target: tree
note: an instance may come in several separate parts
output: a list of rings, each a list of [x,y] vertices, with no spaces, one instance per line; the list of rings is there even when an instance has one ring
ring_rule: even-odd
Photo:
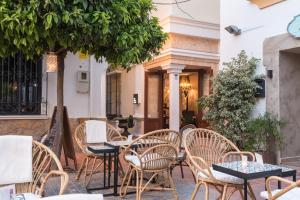
[[[205,97],[199,100],[200,105],[205,109],[208,109],[203,118],[207,120],[211,123],[212,128],[221,133],[229,139],[233,141],[241,144],[243,140],[243,134],[245,133],[250,114],[255,104],[255,94],[258,86],[255,80],[255,69],[259,59],[253,58],[249,59],[243,50],[236,58],[232,58],[231,62],[224,63],[225,67],[224,70],[220,71],[213,80],[213,94]]]
[[[64,66],[64,59],[68,51],[75,53],[79,51],[95,55],[96,59],[101,59],[105,58],[112,66],[121,66],[130,70],[130,65],[141,63],[158,54],[166,37],[158,23],[158,19],[149,14],[154,9],[151,0],[0,0],[0,57],[10,56],[20,52],[29,59],[34,59],[43,55],[48,52],[55,52],[58,56],[57,101],[57,119],[59,126],[58,135],[54,142],[54,150],[57,155],[61,153],[63,126],[63,88]]]

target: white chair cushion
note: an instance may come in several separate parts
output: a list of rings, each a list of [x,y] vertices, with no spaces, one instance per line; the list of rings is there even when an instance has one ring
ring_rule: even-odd
[[[238,178],[221,172],[214,170],[211,168],[210,169],[211,171],[213,176],[218,180],[225,183],[238,184],[242,184],[244,183],[243,179]],[[199,178],[207,178],[207,176],[201,172],[199,172],[198,175]]]
[[[279,197],[279,198],[276,199],[278,200],[299,200],[300,198],[300,188],[295,188],[293,189]],[[267,191],[264,191],[260,193],[260,196],[265,199],[268,199],[268,195]],[[272,195],[275,195],[282,190],[278,189],[275,189],[277,190],[272,191]]]
[[[37,195],[30,193],[25,193],[23,194],[17,194],[15,198],[15,200],[39,200],[42,199],[37,196]]]
[[[40,198],[33,194],[29,193],[23,193],[25,194],[20,194],[14,199],[17,200],[103,200],[103,195],[101,194],[77,194],[61,195],[48,197]]]
[[[142,166],[141,165],[140,161],[136,155],[125,155],[125,160],[132,163],[134,165],[138,167]],[[148,161],[146,160],[148,159],[152,159],[162,157],[157,153],[151,153],[150,155],[149,153],[147,157],[142,157],[141,161],[144,162]]]
[[[67,195],[53,196],[51,197],[43,198],[40,200],[103,200],[103,195],[101,194],[71,194]]]
[[[185,154],[185,152],[184,151],[180,151],[178,154],[178,158],[184,158]]]

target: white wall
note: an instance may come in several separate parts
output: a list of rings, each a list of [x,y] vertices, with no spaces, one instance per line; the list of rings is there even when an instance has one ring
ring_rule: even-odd
[[[219,24],[220,17],[219,12],[220,0],[190,0],[190,1],[179,4],[179,9],[176,4],[170,5],[161,5],[155,4],[157,11],[153,12],[153,14],[161,19],[164,19],[165,17],[172,16],[190,19],[194,19],[194,20],[206,22]],[[159,3],[174,2],[176,1],[172,0],[153,0],[153,2]],[[182,0],[177,0],[180,1]]]
[[[220,40],[221,38],[220,47],[220,56],[221,64],[230,60],[230,58],[235,57],[241,50],[245,50],[249,56],[253,56],[262,60],[263,54],[263,41],[267,38],[279,34],[286,33],[288,23],[292,20],[294,16],[300,14],[300,0],[288,0],[264,9],[260,9],[255,5],[246,0],[221,0],[220,11]],[[253,112],[254,116],[265,112],[266,108],[266,103],[265,98],[258,100],[257,104]],[[242,34],[239,36],[233,36],[223,29],[230,25],[235,25],[242,29]],[[263,74],[266,72],[261,62],[257,70],[257,74]]]
[[[68,53],[65,59],[64,88],[64,103],[66,107],[67,105],[68,113],[70,118],[86,118],[90,117],[97,118],[105,118],[106,116],[105,104],[106,98],[106,80],[106,70],[108,66],[106,62],[100,63],[95,60],[92,56],[84,60],[80,60],[78,56],[71,53]],[[56,106],[56,77],[57,77],[56,73],[48,73],[48,116],[51,117],[53,110],[54,106]],[[76,86],[77,78],[77,71],[90,71],[90,88],[89,93],[82,94],[77,92]],[[47,88],[43,87],[43,95],[45,98],[46,89]],[[44,78],[43,84],[45,85],[46,79]],[[45,62],[44,67],[45,69]]]

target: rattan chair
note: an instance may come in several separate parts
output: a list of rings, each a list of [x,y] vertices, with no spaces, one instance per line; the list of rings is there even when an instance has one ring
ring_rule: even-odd
[[[56,155],[46,146],[36,141],[33,141],[32,149],[32,166],[33,178],[32,182],[28,183],[16,184],[16,194],[27,193],[31,193],[37,195],[38,197],[42,197],[45,190],[45,187],[50,177],[56,176],[60,176],[60,188],[59,195],[63,194],[66,188],[69,179],[68,174],[64,172],[60,162]]]
[[[128,162],[129,166],[125,176],[122,182],[120,190],[120,196],[124,198],[127,193],[128,188],[132,188],[136,189],[136,200],[142,200],[142,193],[146,190],[169,190],[173,191],[175,198],[178,199],[178,195],[173,181],[170,172],[170,167],[176,160],[179,149],[180,139],[179,133],[175,131],[165,129],[151,132],[141,136],[133,141],[131,145],[125,148],[124,153],[124,160]],[[155,179],[159,177],[161,174],[165,181],[161,182],[153,183]],[[134,176],[135,176],[136,180],[136,186],[130,185]],[[150,174],[150,177],[145,184],[144,179],[146,174]]]
[[[195,189],[191,197],[192,200],[194,199],[197,193],[200,186],[203,185],[205,188],[205,194],[206,200],[210,199],[209,198],[209,186],[213,186],[220,194],[220,199],[225,200],[230,199],[230,198],[234,192],[239,191],[243,199],[243,180],[235,177],[218,172],[212,169],[212,164],[216,164],[221,162],[230,161],[240,160],[242,155],[245,155],[249,157],[254,161],[255,159],[254,155],[250,152],[243,152],[238,149],[233,143],[221,135],[213,131],[199,128],[200,129],[195,129],[187,133],[183,139],[183,143],[187,154],[186,160],[193,173],[197,180]],[[255,197],[252,189],[249,183],[250,197],[255,200]]]
[[[85,122],[83,122],[76,128],[75,133],[75,140],[80,149],[84,156],[84,159],[79,169],[77,174],[76,179],[79,180],[83,171],[84,171],[84,185],[87,187],[89,184],[93,175],[99,171],[98,169],[102,166],[103,162],[103,156],[94,154],[88,150],[88,144],[86,141],[86,133]],[[115,141],[126,140],[127,138],[121,135],[119,131],[111,125],[107,123],[107,133],[106,131],[108,141]],[[90,162],[91,163],[91,167],[89,170]]]
[[[184,178],[184,175],[183,166],[188,166],[186,162],[185,163],[186,155],[185,149],[183,143],[183,138],[190,130],[198,128],[193,124],[187,124],[181,128],[179,132],[180,134],[180,149],[178,154],[177,163],[172,167],[175,168],[176,166],[180,166],[181,174],[182,178]]]
[[[261,192],[261,197],[265,199],[272,200],[281,200],[285,199],[292,200],[298,200],[300,197],[300,181],[294,182],[288,180],[280,177],[272,176],[274,177],[269,177],[266,182],[266,185],[267,191]],[[279,181],[288,184],[288,186],[287,187],[283,189],[271,190],[271,181]]]

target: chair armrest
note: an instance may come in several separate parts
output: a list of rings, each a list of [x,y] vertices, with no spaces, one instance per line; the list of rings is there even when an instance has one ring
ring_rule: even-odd
[[[64,192],[69,181],[69,177],[67,173],[61,170],[51,170],[45,177],[42,181],[41,184],[40,192],[40,196],[41,196],[45,189],[45,185],[46,185],[49,178],[53,176],[60,176],[61,178],[61,184],[60,188],[59,195],[62,195]]]
[[[266,182],[266,186],[268,194],[268,196],[270,200],[274,200],[278,198],[289,191],[295,188],[300,186],[300,181],[296,182],[291,181],[280,177],[274,176],[270,177],[269,177]],[[288,186],[284,189],[273,196],[271,188],[271,181],[280,181],[289,184],[289,186]]]
[[[171,164],[175,163],[175,161],[178,156],[178,152],[176,148],[173,145],[169,144],[160,144],[158,145],[157,145],[150,147],[141,154],[140,157],[141,169],[149,167],[148,165],[153,165],[153,162],[154,164],[156,160],[160,160],[162,159],[169,160],[168,165],[169,163],[169,168]],[[152,157],[149,158],[150,153],[151,154],[156,154],[156,156]]]
[[[255,161],[255,156],[252,152],[246,151],[230,151],[232,152],[228,152],[223,156],[222,161],[223,162],[227,161],[225,160],[231,157],[229,156],[238,156],[242,157],[244,155],[248,156],[252,158],[252,161]]]
[[[112,137],[111,140],[112,141],[126,141],[127,139],[127,137],[123,136],[114,136],[116,137]]]
[[[198,174],[196,173],[200,172],[204,174],[206,176],[212,178],[214,178],[210,169],[210,167],[204,159],[200,157],[194,156],[188,156],[188,162],[187,162],[190,167],[191,168],[193,172],[195,177],[197,177]],[[202,165],[203,165],[203,167],[199,166]],[[192,165],[194,166],[191,166]]]

